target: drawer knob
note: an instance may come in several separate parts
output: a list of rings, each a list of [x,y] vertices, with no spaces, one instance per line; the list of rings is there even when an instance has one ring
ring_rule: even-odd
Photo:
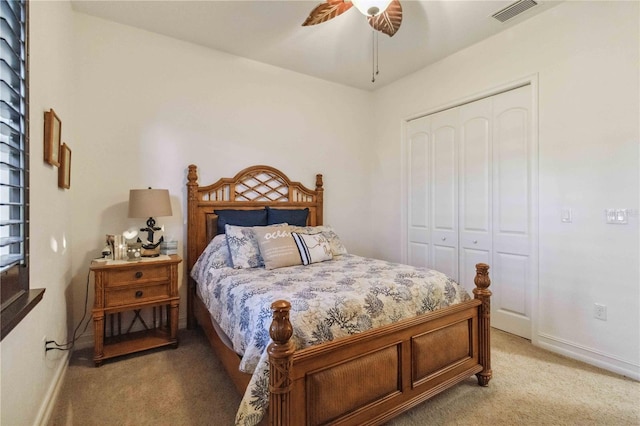
[[[139,271],[135,273],[135,278],[139,279],[140,278],[143,276],[143,272]]]
[[[143,296],[143,291],[139,290],[137,292],[136,290],[135,297],[138,298],[139,298]]]

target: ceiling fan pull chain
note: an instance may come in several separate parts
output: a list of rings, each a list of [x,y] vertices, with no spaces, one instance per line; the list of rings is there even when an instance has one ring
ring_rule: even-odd
[[[375,32],[375,41],[376,47],[375,45],[376,51],[376,73],[374,74],[378,75],[379,73],[379,43],[378,32]]]
[[[375,41],[376,31],[372,29],[372,79],[372,83],[375,83],[375,74],[376,76],[375,70],[376,56]]]

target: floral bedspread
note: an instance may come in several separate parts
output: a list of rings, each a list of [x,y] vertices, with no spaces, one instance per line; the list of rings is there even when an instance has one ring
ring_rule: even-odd
[[[231,340],[236,351],[242,355],[240,370],[253,375],[236,416],[236,425],[256,425],[267,411],[268,401],[268,357],[266,349],[270,342],[269,331],[272,315],[270,308],[272,302],[279,299],[288,300],[292,305],[290,317],[294,330],[293,342],[298,349],[350,335],[471,299],[469,294],[453,280],[437,271],[355,256],[346,254],[326,262],[268,270],[261,268],[242,269],[205,267],[204,271],[192,271],[192,276],[206,277],[198,285],[198,291],[213,317]]]

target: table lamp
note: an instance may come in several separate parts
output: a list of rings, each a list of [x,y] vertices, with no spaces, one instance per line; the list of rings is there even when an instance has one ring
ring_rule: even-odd
[[[163,216],[171,216],[172,212],[169,195],[169,191],[165,189],[134,189],[130,190],[129,199],[129,205],[128,218],[148,218],[146,223],[147,227],[139,230],[147,233],[147,241],[141,241],[139,237],[137,241],[142,243],[142,257],[154,257],[159,255],[160,250],[159,245],[163,242],[164,238],[162,237],[154,244],[154,232],[163,230],[163,227],[157,227],[154,217]]]

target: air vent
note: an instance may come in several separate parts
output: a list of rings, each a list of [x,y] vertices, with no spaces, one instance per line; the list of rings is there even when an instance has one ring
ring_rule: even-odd
[[[506,7],[491,16],[501,22],[505,22],[510,19],[539,4],[533,0],[519,0]]]

